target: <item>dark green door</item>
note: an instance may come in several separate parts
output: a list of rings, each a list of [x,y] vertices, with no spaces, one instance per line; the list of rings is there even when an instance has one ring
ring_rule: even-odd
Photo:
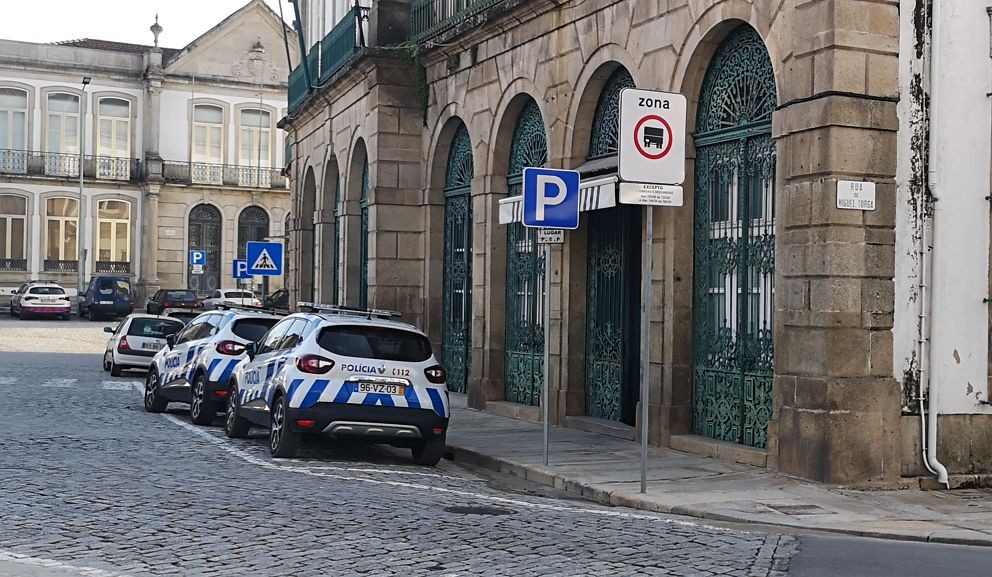
[[[767,423],[772,413],[773,347],[772,343],[775,247],[774,220],[775,147],[771,135],[771,121],[776,102],[774,77],[766,49],[756,31],[743,25],[720,46],[704,80],[694,141],[697,150],[695,190],[693,312],[694,324],[693,429],[696,434],[757,447],[767,447]]]
[[[591,212],[585,226],[588,231],[587,260],[586,347],[585,380],[585,415],[634,425],[636,404],[639,398],[638,376],[639,338],[640,220],[642,212],[637,206],[621,206]],[[589,159],[615,157],[618,146],[617,136],[620,91],[635,86],[629,71],[619,66],[606,81],[597,103],[590,134]]]
[[[633,206],[619,206],[597,211],[590,214],[588,226],[586,364],[585,415],[634,424],[636,404],[639,397],[638,374],[640,298],[639,294],[640,264],[640,210]]]
[[[543,324],[543,278],[545,267],[542,251],[538,250],[535,229],[525,227],[519,223],[507,225],[505,339],[505,397],[507,401],[533,405],[539,404],[543,375],[544,329]],[[522,109],[514,130],[508,169],[508,192],[511,197],[522,193],[522,168],[527,167],[541,167],[547,160],[546,138],[542,116],[536,102],[530,100]]]
[[[448,156],[445,187],[442,324],[442,361],[447,369],[448,377],[447,385],[450,390],[461,393],[466,392],[471,348],[472,214],[470,188],[473,175],[473,164],[470,138],[463,124],[456,132]]]
[[[369,202],[368,198],[369,180],[369,168],[367,159],[364,163],[361,178],[360,201],[361,221],[360,225],[359,284],[358,307],[363,308],[368,307],[368,276],[369,254]]]

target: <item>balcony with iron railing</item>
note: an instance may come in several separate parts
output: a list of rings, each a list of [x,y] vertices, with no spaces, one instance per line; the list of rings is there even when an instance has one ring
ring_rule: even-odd
[[[411,0],[411,37],[416,43],[422,44],[455,28],[460,24],[473,18],[505,0]]]
[[[308,52],[307,59],[312,81],[316,85],[325,84],[351,60],[360,50],[369,46],[369,24],[371,8],[359,5],[357,1],[345,17],[319,42],[315,43]],[[291,111],[303,104],[312,89],[308,84],[302,63],[289,73],[288,102]]]
[[[27,259],[12,259],[0,258],[0,272],[20,272],[27,271]]]
[[[10,149],[0,149],[0,174],[65,178],[79,178],[80,159],[79,154],[31,151]],[[83,177],[92,180],[123,181],[137,181],[141,175],[139,159],[87,155],[83,157]]]
[[[78,260],[52,260],[46,259],[44,262],[44,272],[65,273],[74,273],[78,271]]]
[[[99,273],[122,274],[127,274],[131,273],[131,263],[128,261],[96,261],[95,272]]]
[[[272,189],[288,189],[289,182],[280,169],[275,168],[188,162],[163,161],[161,178],[168,184],[201,185]]]

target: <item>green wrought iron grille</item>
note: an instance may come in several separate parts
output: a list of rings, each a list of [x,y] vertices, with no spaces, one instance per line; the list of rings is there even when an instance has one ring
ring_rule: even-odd
[[[543,382],[544,329],[543,324],[543,279],[545,263],[536,241],[536,232],[518,223],[508,225],[507,232],[505,339],[505,397],[508,401],[538,406]],[[508,192],[511,197],[522,193],[522,168],[527,167],[541,167],[547,162],[546,134],[539,107],[531,99],[522,109],[514,130],[508,169]]]
[[[759,35],[751,28],[743,25],[720,46],[704,80],[694,140],[697,148],[695,196],[693,308],[694,327],[693,356],[693,429],[696,434],[757,447],[767,447],[767,423],[772,413],[773,347],[772,341],[775,251],[774,222],[775,147],[771,135],[772,114],[777,103],[772,65]]]
[[[340,213],[341,191],[341,176],[339,175],[335,180],[334,212],[333,227],[333,234],[332,239],[334,243],[333,252],[333,270],[332,274],[334,290],[332,300],[332,304],[339,304],[340,296],[340,251],[341,217]]]
[[[619,67],[607,80],[598,100],[593,119],[588,158],[597,158],[618,153],[618,140],[619,102],[620,92],[625,88],[636,88],[635,84],[629,72],[624,67]]]
[[[361,223],[360,234],[360,247],[359,262],[360,266],[359,283],[359,307],[364,308],[368,306],[368,267],[369,255],[368,248],[369,226],[369,203],[368,199],[369,179],[369,168],[367,158],[363,166],[360,196]]]
[[[442,326],[442,359],[447,370],[448,378],[447,385],[450,390],[461,393],[466,392],[470,363],[471,336],[472,232],[472,212],[470,188],[474,171],[470,138],[466,128],[463,124],[455,133],[448,156],[445,186],[444,236]]]
[[[640,248],[638,240],[640,211],[637,207],[620,206],[591,212],[588,220],[585,392],[585,415],[633,424],[635,407],[638,398],[637,369],[639,297],[638,293]],[[636,86],[627,70],[620,67],[608,78],[600,95],[593,118],[588,158],[600,158],[618,152],[618,136],[619,96],[622,89]]]

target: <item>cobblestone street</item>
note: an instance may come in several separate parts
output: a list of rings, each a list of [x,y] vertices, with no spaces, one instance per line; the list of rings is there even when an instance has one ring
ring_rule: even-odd
[[[175,404],[166,416],[144,413],[141,402],[141,372],[113,380],[99,368],[102,323],[63,322],[0,324],[0,350],[33,352],[0,352],[0,390],[6,400],[0,409],[0,487],[0,575],[308,575],[331,574],[408,575],[782,575],[796,539],[715,528],[649,514],[500,490],[471,472],[446,462],[434,470],[411,465],[407,451],[310,441],[298,460],[274,461],[268,455],[264,433],[258,430],[246,441],[225,439],[220,427],[200,428],[189,424],[184,406]]]

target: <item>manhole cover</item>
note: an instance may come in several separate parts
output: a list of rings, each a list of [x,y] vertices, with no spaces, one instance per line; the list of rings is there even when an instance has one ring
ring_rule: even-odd
[[[784,514],[794,516],[809,515],[813,515],[829,513],[829,511],[823,508],[813,504],[781,505],[775,505],[763,504],[767,507]]]
[[[493,516],[502,515],[509,515],[515,512],[511,510],[502,508],[486,506],[452,506],[444,508],[445,511],[451,513],[469,515],[489,515]]]

